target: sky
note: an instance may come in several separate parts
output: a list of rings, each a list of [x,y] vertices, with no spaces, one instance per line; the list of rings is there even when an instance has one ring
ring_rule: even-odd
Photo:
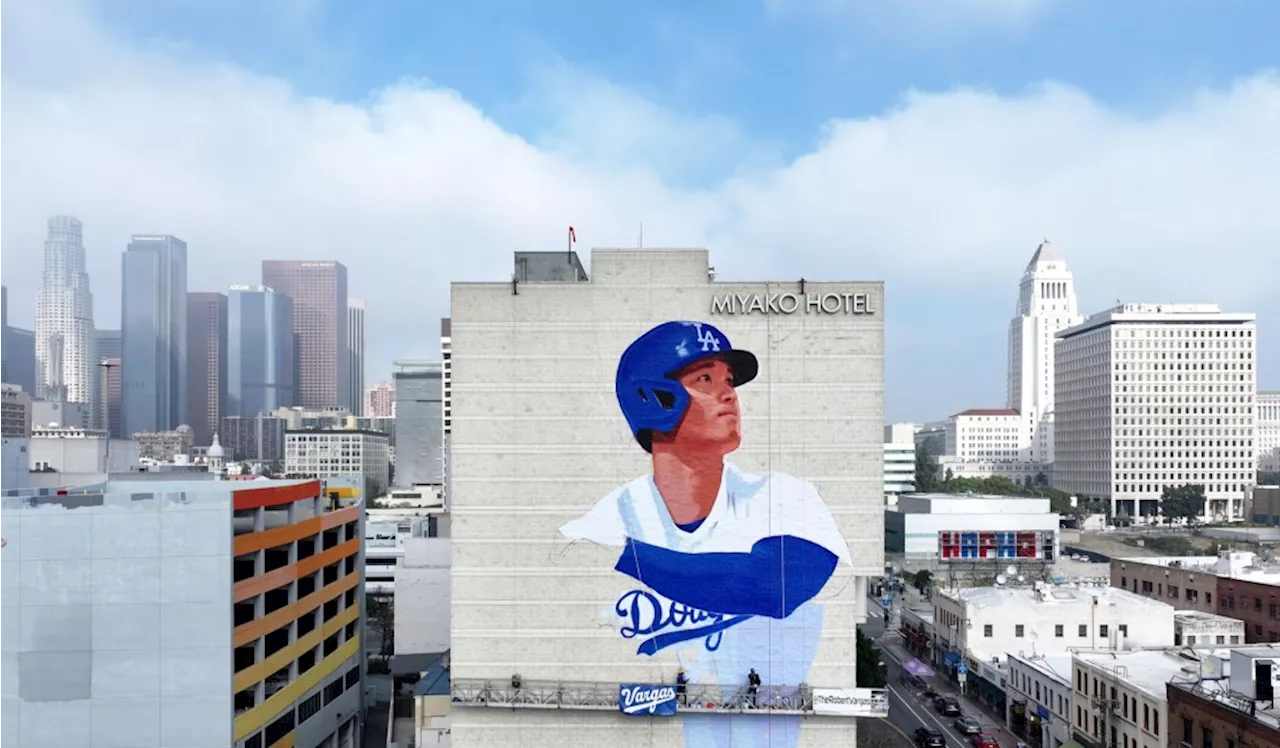
[[[260,259],[334,259],[349,266],[350,295],[367,300],[367,385],[389,377],[394,358],[437,358],[450,281],[507,280],[514,251],[561,249],[568,224],[576,228],[580,248],[634,246],[642,223],[645,246],[706,246],[723,280],[884,280],[886,284],[886,419],[925,422],[968,408],[1004,405],[1007,338],[1021,274],[1037,244],[1048,237],[1067,257],[1086,313],[1125,302],[1210,302],[1259,316],[1259,386],[1280,390],[1280,208],[1280,4],[1264,0],[898,0],[654,0],[650,2],[335,0],[9,0],[2,8],[0,249],[12,325],[32,325],[47,217],[67,213],[82,219],[98,328],[119,327],[120,257],[131,233],[171,233],[189,242],[189,290],[215,290],[260,280]]]

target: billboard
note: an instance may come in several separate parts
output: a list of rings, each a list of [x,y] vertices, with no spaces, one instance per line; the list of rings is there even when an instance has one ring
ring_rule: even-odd
[[[1056,535],[1053,531],[989,531],[957,530],[953,531],[939,531],[938,536],[938,558],[943,561],[983,562],[1053,561]]]
[[[819,597],[839,567],[852,564],[849,546],[814,483],[778,470],[765,473],[747,472],[728,459],[743,443],[739,388],[749,388],[760,371],[760,361],[712,324],[698,321],[667,321],[634,338],[618,359],[614,386],[619,413],[651,470],[616,487],[559,529],[569,543],[588,542],[614,550],[612,572],[627,585],[612,607],[617,635],[640,661],[664,654],[676,657],[689,684],[734,680],[757,700],[761,687],[805,684],[824,629],[824,603]],[[688,714],[683,719],[684,746],[795,746],[801,716],[760,719]]]

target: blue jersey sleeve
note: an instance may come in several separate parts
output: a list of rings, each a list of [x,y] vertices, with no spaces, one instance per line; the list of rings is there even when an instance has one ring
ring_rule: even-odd
[[[755,543],[750,553],[684,553],[629,539],[614,569],[632,577],[669,599],[701,610],[729,615],[759,615],[779,619],[785,618],[820,592],[836,568],[838,557],[822,546],[798,537],[784,535],[765,538]]]

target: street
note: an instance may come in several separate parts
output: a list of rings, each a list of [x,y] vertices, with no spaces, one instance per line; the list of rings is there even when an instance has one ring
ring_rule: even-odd
[[[868,613],[868,622],[859,628],[863,634],[871,638],[880,649],[886,666],[890,708],[889,721],[901,731],[914,744],[915,729],[922,726],[940,729],[946,737],[947,745],[957,748],[970,745],[969,737],[962,734],[953,727],[954,717],[944,717],[935,710],[931,702],[921,698],[917,690],[900,682],[899,675],[902,663],[912,656],[901,646],[897,633],[892,632],[892,625],[886,629],[885,613],[877,604]],[[963,716],[976,718],[982,725],[983,731],[995,737],[1003,748],[1014,748],[1018,741],[1004,726],[988,713],[979,709],[959,694],[954,684],[939,676],[934,678],[933,688],[939,693],[957,698],[961,704]],[[896,608],[890,615],[893,621],[897,613]]]

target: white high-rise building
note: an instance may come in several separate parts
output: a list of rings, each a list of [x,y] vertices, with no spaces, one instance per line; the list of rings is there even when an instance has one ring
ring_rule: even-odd
[[[1084,319],[1079,315],[1073,277],[1062,254],[1046,239],[1038,246],[1021,279],[1017,313],[1010,323],[1008,361],[1007,408],[1017,411],[1023,421],[1028,444],[1020,445],[1029,461],[1044,466],[1054,463],[1054,336],[1059,331],[1080,324]]]
[[[86,269],[81,222],[72,216],[56,216],[48,219],[48,235],[45,243],[42,285],[38,293],[35,343],[37,396],[45,399],[88,404],[93,403],[94,342],[93,301]]]
[[[1254,479],[1256,464],[1256,327],[1254,314],[1223,313],[1216,304],[1121,304],[1058,333],[1056,347],[1056,455],[1054,474],[1055,487],[1078,495],[1111,501],[1112,516],[1155,517],[1164,487],[1204,484],[1208,519],[1243,519],[1244,492]]]
[[[1280,391],[1259,392],[1257,400],[1257,438],[1258,448],[1257,459],[1259,471],[1280,471]]]

